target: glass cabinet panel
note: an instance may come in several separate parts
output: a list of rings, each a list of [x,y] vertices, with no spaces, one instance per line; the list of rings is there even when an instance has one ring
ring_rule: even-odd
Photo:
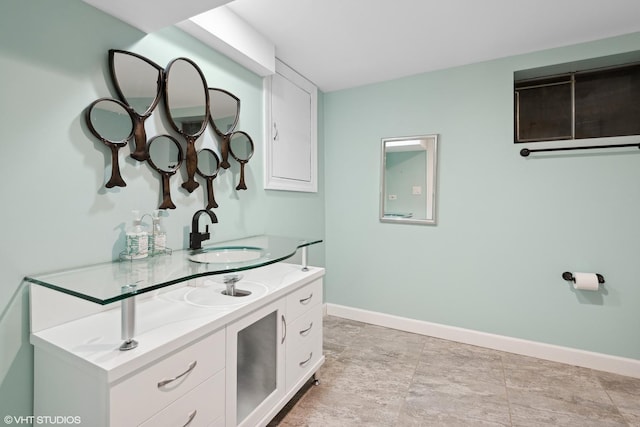
[[[276,390],[277,384],[277,312],[274,311],[238,332],[237,339],[237,419],[240,423],[252,412],[271,394]]]
[[[268,304],[227,326],[227,363],[226,367],[227,381],[226,396],[227,394],[226,426],[253,427],[269,421],[265,419],[285,394],[285,370],[284,365],[286,329],[285,308],[285,301],[281,299]],[[238,281],[237,288],[242,290],[242,281]]]

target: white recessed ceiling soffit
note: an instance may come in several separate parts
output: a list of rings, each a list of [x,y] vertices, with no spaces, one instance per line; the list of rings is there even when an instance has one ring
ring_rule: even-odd
[[[176,24],[196,15],[223,5],[262,38],[265,46],[275,46],[275,56],[313,82],[326,92],[394,79],[414,74],[606,38],[640,31],[640,0],[540,0],[525,2],[521,0],[296,0],[184,0],[178,2],[159,2],[155,0],[83,0],[148,33],[167,25]],[[264,60],[258,59],[259,65],[257,73]]]

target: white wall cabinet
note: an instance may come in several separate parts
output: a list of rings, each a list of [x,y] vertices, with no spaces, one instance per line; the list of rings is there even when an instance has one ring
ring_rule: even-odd
[[[275,264],[246,272],[250,280],[267,283],[270,290],[266,295],[231,310],[196,308],[185,303],[185,295],[195,288],[186,285],[137,302],[140,316],[159,314],[142,325],[143,332],[137,335],[139,347],[128,351],[119,351],[118,320],[119,310],[104,310],[88,316],[84,312],[78,319],[32,333],[32,342],[35,348],[34,415],[64,414],[81,417],[82,425],[123,427],[128,426],[172,426],[176,425],[230,427],[265,426],[315,373],[325,360],[322,354],[322,278],[325,269],[310,267],[310,272],[302,272],[299,266]],[[37,308],[55,291],[33,285],[31,297]],[[237,286],[242,290],[242,280]]]
[[[305,78],[281,62],[276,59],[276,73],[264,78],[265,110],[265,175],[264,179],[265,189],[310,192],[317,192],[317,88]]]

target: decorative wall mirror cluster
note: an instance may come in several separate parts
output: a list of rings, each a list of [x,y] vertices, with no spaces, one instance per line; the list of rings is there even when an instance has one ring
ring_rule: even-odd
[[[112,166],[111,177],[105,185],[108,189],[115,186],[122,187],[127,186],[120,173],[118,153],[119,149],[127,144],[133,135],[134,131],[134,126],[130,110],[124,103],[114,99],[105,98],[101,98],[91,103],[87,110],[87,123],[91,132],[106,145],[111,149],[111,156]]]
[[[189,192],[193,192],[199,185],[194,178],[197,167],[197,156],[195,146],[196,139],[201,136],[207,125],[209,117],[209,94],[206,81],[202,72],[196,64],[187,58],[178,58],[171,61],[165,70],[165,89],[164,98],[165,112],[173,129],[181,135],[186,141],[186,161],[188,180],[181,185]]]
[[[210,107],[210,118],[213,129],[222,139],[221,146],[221,152],[222,160],[220,167],[226,169],[231,166],[228,162],[229,144],[229,140],[237,125],[240,111],[240,99],[229,92],[222,89],[213,88],[209,88],[209,93],[212,100]]]
[[[232,156],[240,165],[240,179],[236,190],[246,190],[244,172],[245,166],[253,154],[254,146],[250,136],[246,132],[236,130],[240,111],[240,99],[226,90],[208,87],[205,76],[196,63],[189,59],[181,57],[170,61],[165,69],[143,56],[123,50],[111,49],[108,54],[109,68],[115,91],[118,99],[100,98],[89,105],[85,116],[89,131],[111,149],[111,176],[105,185],[107,188],[127,186],[121,175],[118,158],[119,150],[133,140],[131,157],[138,161],[146,161],[162,178],[162,200],[158,209],[175,209],[170,192],[170,178],[186,163],[187,179],[181,186],[191,194],[200,185],[195,179],[196,175],[206,180],[207,210],[218,207],[214,197],[213,182],[221,169],[229,169],[228,155]],[[167,134],[161,134],[148,138],[144,122],[150,117],[162,99],[166,121],[179,138]],[[210,124],[219,139],[218,153],[209,147],[197,150],[196,143]],[[178,139],[184,140],[185,151]]]
[[[164,80],[162,67],[146,58],[131,52],[113,49],[109,51],[108,56],[110,74],[116,92],[119,99],[129,106],[133,121],[135,144],[135,148],[131,155],[135,160],[143,161],[147,159],[146,147],[147,139],[144,124],[158,104],[163,93]]]
[[[436,190],[438,134],[417,136],[389,138],[382,139],[381,168],[380,211],[380,221],[385,222],[415,224],[436,224]]]

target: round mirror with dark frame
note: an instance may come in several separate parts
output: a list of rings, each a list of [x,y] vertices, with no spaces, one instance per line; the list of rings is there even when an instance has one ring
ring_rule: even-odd
[[[181,146],[177,140],[169,135],[157,135],[150,139],[147,145],[147,160],[150,166],[162,175],[162,188],[163,200],[158,209],[175,209],[176,207],[171,198],[170,189],[170,177],[175,174],[180,167],[183,161],[183,151]]]
[[[229,151],[232,156],[240,165],[240,179],[238,185],[236,186],[236,190],[247,190],[245,179],[245,172],[244,174],[245,165],[253,155],[254,151],[254,144],[250,136],[245,131],[236,131],[231,134],[229,138]]]
[[[222,139],[220,150],[222,159],[220,167],[227,169],[231,166],[228,162],[229,142],[230,135],[234,132],[238,122],[240,111],[240,99],[231,93],[223,89],[213,88],[208,88],[210,99],[210,121],[215,131]]]
[[[169,63],[166,68],[164,89],[165,105],[168,120],[173,129],[186,139],[186,152],[187,180],[182,185],[188,192],[192,192],[200,185],[194,178],[197,168],[197,153],[195,147],[195,141],[205,130],[209,120],[209,94],[205,77],[200,69],[194,62],[187,58],[176,58]]]
[[[134,126],[132,114],[130,108],[120,101],[109,98],[100,98],[90,104],[86,111],[86,121],[90,132],[111,149],[111,177],[105,185],[106,188],[119,187],[125,187],[126,184],[120,173],[118,154],[120,148],[126,145],[133,135]]]
[[[157,105],[163,93],[164,77],[164,71],[162,67],[150,60],[140,55],[124,50],[110,49],[109,54],[109,69],[116,93],[119,99],[130,107],[134,123],[133,131],[135,144],[135,148],[130,157],[140,161],[146,160],[146,150],[147,138],[145,128],[145,123]]]
[[[220,166],[220,160],[218,155],[212,150],[208,148],[198,151],[197,173],[207,181],[207,199],[208,203],[206,209],[218,208],[218,204],[215,200],[213,186],[213,181],[217,176]]]

